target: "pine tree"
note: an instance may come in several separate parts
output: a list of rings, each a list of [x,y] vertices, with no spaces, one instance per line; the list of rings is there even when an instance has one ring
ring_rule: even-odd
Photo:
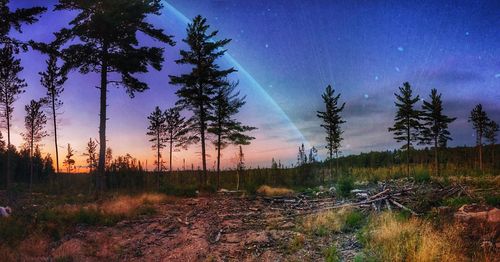
[[[169,171],[172,172],[172,160],[173,152],[178,151],[178,147],[179,148],[187,149],[188,144],[198,140],[196,136],[193,137],[188,135],[189,129],[189,122],[185,118],[180,115],[180,110],[177,106],[166,110],[164,114],[165,116],[165,132],[164,141],[169,144]]]
[[[418,140],[419,136],[419,131],[421,127],[420,120],[421,116],[421,112],[415,108],[415,104],[420,100],[419,96],[413,97],[411,86],[408,82],[404,82],[403,87],[399,87],[400,94],[394,94],[397,100],[395,104],[398,110],[394,119],[394,126],[388,129],[389,131],[394,133],[394,139],[398,142],[406,141],[406,144],[401,148],[406,151],[407,176],[410,176],[410,151],[414,142]]]
[[[448,130],[448,125],[457,119],[455,118],[451,118],[443,114],[443,107],[441,98],[441,94],[438,94],[436,89],[432,89],[429,97],[431,102],[424,101],[422,107],[422,117],[423,123],[421,131],[421,144],[433,144],[434,148],[434,159],[436,171],[436,174],[439,175],[439,167],[438,150],[442,147],[446,147],[447,141],[452,139]]]
[[[165,146],[165,139],[164,139],[166,132],[166,121],[165,116],[161,109],[157,106],[153,112],[148,117],[149,123],[147,135],[151,137],[149,141],[153,143],[152,148],[156,150],[156,154],[157,160],[156,160],[158,176],[161,171],[161,151]]]
[[[316,163],[317,161],[317,150],[314,146],[310,149],[309,154],[309,155],[308,159],[309,163]]]
[[[23,137],[29,150],[30,158],[30,185],[29,187],[31,192],[33,180],[33,166],[34,150],[38,145],[42,139],[48,135],[44,129],[47,121],[47,118],[42,109],[43,101],[39,101],[31,100],[29,104],[25,106],[26,115],[25,118],[25,125],[26,131],[23,135]]]
[[[89,172],[91,175],[97,166],[97,145],[98,147],[97,141],[95,141],[91,138],[90,138],[88,144],[87,142],[86,151],[83,155],[87,157],[86,162],[88,166],[89,170]]]
[[[482,172],[483,168],[483,156],[482,152],[483,146],[483,137],[488,127],[489,119],[486,113],[483,109],[481,104],[479,104],[475,106],[475,107],[471,112],[470,116],[468,121],[472,123],[473,127],[476,131],[476,144],[478,148],[479,156],[479,163],[480,169]]]
[[[219,86],[216,92],[213,103],[214,109],[207,131],[215,136],[215,138],[212,142],[217,150],[217,188],[220,188],[220,166],[221,150],[228,146],[229,144],[242,145],[248,145],[254,137],[246,135],[245,132],[256,129],[256,128],[244,125],[233,117],[235,116],[245,103],[245,97],[240,97],[239,92],[234,92],[236,85],[227,83],[227,85]]]
[[[301,166],[307,164],[308,161],[307,156],[305,151],[305,147],[304,144],[301,144],[298,149],[297,160],[297,166]]]
[[[182,109],[186,109],[192,112],[193,116],[190,121],[192,130],[197,130],[196,134],[200,137],[203,176],[204,184],[208,183],[207,175],[206,154],[206,134],[210,118],[213,108],[213,99],[218,87],[226,85],[226,77],[236,70],[232,68],[223,70],[216,64],[216,60],[224,55],[227,50],[223,48],[230,42],[230,39],[214,40],[217,35],[218,31],[208,32],[210,26],[206,23],[206,19],[198,15],[193,20],[188,26],[187,31],[187,38],[182,40],[189,46],[189,50],[180,50],[181,59],[176,61],[177,64],[188,65],[192,66],[191,72],[177,76],[170,76],[170,84],[182,86],[176,93],[179,98],[176,104]]]
[[[236,166],[237,172],[237,186],[236,190],[239,190],[240,182],[240,177],[242,174],[245,168],[245,163],[243,150],[241,145],[239,145],[239,151],[237,155],[237,168]],[[274,159],[273,157],[273,161],[274,163]]]
[[[13,28],[16,32],[22,33],[21,26],[23,24],[32,24],[38,21],[37,17],[41,14],[46,11],[46,7],[19,8],[12,12],[8,6],[9,0],[0,0],[0,44],[12,46],[16,51],[20,45],[24,49],[27,49],[26,44],[8,35]]]
[[[20,60],[14,57],[14,47],[11,45],[5,45],[0,51],[0,116],[4,125],[7,130],[7,148],[11,149],[11,123],[14,107],[14,103],[17,99],[19,95],[25,92],[24,89],[27,85],[24,79],[20,78],[19,74],[23,69],[20,64]],[[11,154],[12,150],[7,150],[7,173],[6,177],[7,187],[10,185],[11,173],[11,168],[10,164],[11,160]]]
[[[41,77],[40,81],[42,86],[46,88],[46,101],[50,109],[54,134],[54,140],[56,163],[56,172],[59,173],[59,152],[57,134],[57,125],[58,123],[57,118],[59,109],[62,107],[63,103],[60,97],[64,90],[63,86],[67,79],[67,71],[65,68],[58,66],[58,56],[61,55],[59,50],[63,42],[61,39],[58,38],[49,44],[41,43],[34,43],[32,40],[31,44],[34,48],[39,50],[43,53],[48,54],[49,58],[45,61],[46,65],[46,71],[38,73]]]
[[[496,143],[497,143],[497,137],[499,130],[500,127],[499,126],[495,121],[489,121],[484,135],[488,142],[490,143],[491,149],[492,166],[494,169],[495,165],[495,155],[494,155]]]
[[[343,110],[345,106],[345,102],[339,107],[339,99],[341,94],[335,95],[335,90],[329,84],[322,95],[322,98],[325,105],[325,112],[317,111],[317,115],[324,123],[320,125],[325,129],[327,135],[325,139],[327,143],[326,147],[328,150],[330,166],[331,171],[331,163],[333,159],[333,154],[335,154],[337,160],[336,163],[336,169],[335,173],[338,174],[338,154],[342,139],[343,140],[342,136],[343,130],[342,132],[341,125],[346,122],[342,118],[340,114]]]
[[[71,147],[69,143],[67,146],[67,153],[63,162],[64,166],[65,164],[67,168],[67,173],[71,173],[72,169],[72,168],[75,164],[75,160],[72,158],[74,155],[74,151]]]
[[[100,104],[98,176],[96,195],[105,188],[105,171],[107,100],[108,84],[111,83],[124,86],[130,97],[134,97],[134,92],[141,92],[149,88],[146,84],[133,76],[138,73],[147,73],[150,66],[156,70],[161,70],[163,59],[163,48],[140,46],[137,36],[139,32],[163,43],[174,45],[171,36],[164,34],[163,30],[156,28],[146,21],[148,15],[159,15],[162,7],[160,0],[109,0],[105,1],[97,0],[82,1],[78,0],[60,0],[54,10],[68,10],[78,13],[70,23],[71,28],[63,28],[58,35],[63,39],[69,40],[74,39],[73,43],[61,52],[68,68],[79,68],[80,72],[85,74],[91,72],[100,73]],[[114,76],[118,76],[122,79],[109,79],[110,72]]]

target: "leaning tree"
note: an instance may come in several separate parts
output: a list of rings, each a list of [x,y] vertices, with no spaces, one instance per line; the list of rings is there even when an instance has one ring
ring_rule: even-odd
[[[77,14],[70,24],[70,28],[64,28],[59,33],[62,38],[73,42],[61,52],[68,67],[73,68],[78,68],[81,73],[85,74],[92,72],[100,74],[100,108],[99,137],[98,186],[96,193],[104,189],[105,171],[107,101],[108,83],[124,86],[130,97],[134,97],[134,92],[141,92],[149,88],[147,84],[136,78],[135,74],[148,72],[149,66],[157,70],[161,70],[163,59],[163,48],[156,47],[140,46],[137,35],[141,33],[163,43],[173,46],[172,36],[166,34],[160,29],[147,22],[147,15],[159,15],[162,7],[161,0],[109,0],[105,1],[97,0],[60,0],[54,10],[67,10]]]

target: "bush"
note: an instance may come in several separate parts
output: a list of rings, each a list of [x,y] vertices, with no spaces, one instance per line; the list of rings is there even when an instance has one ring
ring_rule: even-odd
[[[344,220],[345,221],[342,228],[342,231],[346,232],[353,231],[360,228],[364,223],[365,221],[365,215],[362,213],[358,211],[354,211],[347,213],[347,214]]]
[[[352,189],[354,189],[354,180],[349,176],[342,176],[337,183],[337,192],[343,197],[347,197],[349,196]]]
[[[265,185],[263,185],[257,189],[257,193],[262,195],[269,196],[289,196],[293,194],[294,192],[293,190],[286,188],[276,188]]]

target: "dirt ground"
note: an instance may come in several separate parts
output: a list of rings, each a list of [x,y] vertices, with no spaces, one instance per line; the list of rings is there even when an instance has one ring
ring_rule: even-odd
[[[50,257],[57,259],[73,258],[73,261],[229,261],[317,261],[323,259],[323,250],[334,242],[338,241],[342,255],[348,260],[353,258],[359,245],[355,241],[355,236],[347,234],[337,235],[337,239],[325,238],[313,240],[295,231],[297,219],[304,210],[300,203],[289,204],[284,202],[278,203],[264,198],[229,196],[210,196],[212,197],[182,198],[156,206],[159,212],[152,217],[145,219],[123,221],[112,227],[80,227],[72,234],[66,236],[50,249]],[[332,199],[324,199],[307,208],[320,208],[326,205],[333,205]],[[290,244],[295,239],[302,241],[300,250],[290,250]]]

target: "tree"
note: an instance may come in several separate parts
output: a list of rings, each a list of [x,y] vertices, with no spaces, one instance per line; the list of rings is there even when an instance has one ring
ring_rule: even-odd
[[[162,165],[161,156],[161,151],[165,146],[166,124],[165,114],[163,113],[161,109],[157,106],[153,112],[148,117],[149,123],[147,135],[151,136],[150,142],[153,142],[152,148],[156,151],[157,161],[156,159],[157,169],[157,184],[159,188],[160,174]]]
[[[421,131],[421,143],[426,144],[433,144],[434,148],[434,161],[437,175],[439,175],[439,166],[438,151],[440,147],[446,147],[447,141],[452,139],[448,130],[448,125],[457,119],[455,118],[451,118],[443,114],[443,109],[441,97],[441,94],[438,94],[436,89],[432,89],[429,97],[431,101],[424,101],[422,107],[422,117],[423,123]]]
[[[20,78],[19,74],[23,69],[20,64],[20,60],[14,57],[14,47],[11,45],[5,45],[0,51],[0,116],[7,130],[7,148],[11,148],[11,138],[10,133],[11,123],[14,107],[14,103],[20,94],[24,92],[24,89],[27,85],[24,79]],[[7,176],[6,174],[7,188],[10,185],[11,173],[10,161],[11,157],[11,150],[7,150]]]
[[[67,149],[67,153],[63,162],[63,163],[67,168],[67,173],[71,173],[72,167],[73,166],[75,165],[75,161],[72,157],[74,156],[74,151],[71,147],[70,144],[68,144]]]
[[[109,146],[106,150],[105,163],[106,168],[108,171],[112,163],[113,158],[112,154],[112,150]]]
[[[228,83],[217,88],[213,103],[214,110],[212,115],[210,118],[211,122],[209,123],[207,131],[215,136],[215,138],[212,142],[217,151],[217,188],[220,188],[220,166],[221,150],[225,148],[228,144],[247,145],[255,138],[245,134],[245,132],[257,129],[254,127],[246,126],[234,118],[234,117],[245,103],[245,97],[240,97],[239,92],[234,92],[235,88],[238,84],[232,84]]]
[[[56,163],[56,172],[59,173],[59,152],[57,134],[57,120],[58,110],[62,107],[63,103],[60,97],[64,90],[63,86],[67,79],[67,71],[65,68],[58,66],[58,56],[62,55],[58,52],[63,41],[57,37],[54,41],[48,44],[40,43],[31,43],[33,47],[49,55],[49,58],[45,61],[47,66],[45,71],[38,74],[41,76],[40,82],[46,89],[46,97],[47,103],[50,109],[50,114],[51,114],[54,133],[54,139]]]
[[[241,145],[239,145],[239,151],[237,155],[237,167],[236,165],[237,173],[237,186],[236,190],[239,190],[240,182],[240,177],[243,172],[245,168],[245,163],[243,150]],[[274,163],[274,159],[273,157],[273,161]]]
[[[88,143],[87,144],[86,151],[83,155],[87,157],[86,161],[88,165],[89,171],[90,174],[91,172],[91,175],[97,166],[97,145],[98,147],[97,141],[95,141],[91,138],[90,138]]]
[[[25,106],[26,115],[25,118],[25,125],[26,131],[23,135],[23,137],[29,150],[30,160],[30,191],[31,191],[33,180],[33,166],[34,150],[38,145],[42,138],[48,135],[44,129],[47,122],[47,118],[42,109],[43,101],[39,101],[31,100],[29,104]]]
[[[495,150],[495,145],[497,141],[497,137],[499,130],[499,125],[494,121],[489,121],[484,135],[488,142],[490,142],[491,148],[492,165],[494,168],[495,164],[495,158],[494,154]]]
[[[419,96],[413,97],[411,86],[408,82],[404,82],[403,87],[399,87],[400,94],[393,94],[396,96],[396,100],[395,104],[398,110],[394,119],[394,126],[389,128],[389,132],[394,132],[394,139],[398,142],[406,141],[406,143],[401,149],[406,151],[407,176],[410,176],[410,151],[414,142],[418,140],[419,136],[419,131],[421,127],[420,121],[421,117],[421,111],[415,109],[415,104],[420,100]]]
[[[18,32],[22,34],[21,25],[24,24],[32,24],[38,21],[38,16],[47,9],[44,7],[20,8],[12,12],[8,6],[9,0],[0,0],[0,43],[6,45],[11,45],[16,48],[21,45],[26,50],[26,45],[18,40],[13,38],[9,36],[9,32],[13,29]]]
[[[134,74],[148,72],[149,66],[157,70],[161,70],[163,59],[163,48],[140,46],[137,37],[139,32],[154,39],[172,46],[175,44],[170,36],[146,21],[147,15],[159,15],[162,7],[160,0],[110,0],[106,1],[96,0],[81,1],[77,0],[60,0],[54,10],[66,10],[77,12],[76,17],[70,22],[71,28],[64,28],[59,33],[62,38],[67,40],[76,39],[73,43],[61,52],[68,68],[78,68],[81,73],[85,74],[92,72],[100,74],[100,109],[99,136],[98,187],[96,193],[103,190],[105,185],[106,122],[107,118],[106,109],[108,84],[111,83],[124,86],[132,99],[135,92],[141,92],[149,88],[147,84],[137,79]],[[113,80],[109,78],[110,74],[121,78]]]
[[[333,154],[335,154],[337,160],[336,163],[336,174],[338,171],[338,154],[342,139],[343,140],[342,136],[343,130],[342,132],[341,125],[346,122],[342,118],[340,114],[343,110],[345,106],[345,102],[339,107],[339,99],[342,94],[335,95],[335,90],[329,84],[322,95],[322,98],[325,105],[325,111],[317,111],[317,115],[324,123],[320,125],[326,130],[327,135],[325,139],[327,143],[326,148],[328,149],[330,165],[331,170],[331,162],[333,158]]]
[[[489,119],[486,113],[483,109],[481,104],[479,104],[475,106],[475,107],[471,112],[468,122],[471,122],[473,125],[473,129],[477,130],[476,131],[476,144],[478,148],[479,154],[479,163],[480,169],[482,172],[483,168],[483,159],[482,155],[483,141],[482,141],[486,131],[488,127]]]
[[[301,144],[298,149],[297,160],[297,166],[301,166],[307,164],[308,160],[306,152],[304,145],[305,144]]]
[[[175,61],[178,64],[184,64],[192,66],[191,72],[177,76],[170,76],[170,83],[182,87],[175,92],[179,98],[176,104],[182,109],[186,109],[192,112],[193,116],[190,120],[192,130],[197,130],[194,135],[199,136],[201,143],[201,152],[204,183],[207,184],[206,148],[205,143],[208,124],[213,107],[213,98],[218,87],[226,85],[225,77],[237,70],[231,68],[223,70],[216,64],[216,60],[224,55],[227,50],[223,48],[230,42],[230,39],[214,40],[217,35],[218,31],[208,32],[209,26],[206,22],[206,19],[198,15],[193,19],[192,23],[188,24],[187,32],[187,36],[183,41],[189,46],[189,50],[180,50],[181,59]]]
[[[316,148],[314,146],[310,149],[309,154],[309,155],[308,159],[309,163],[316,163],[317,161],[317,152],[318,152]]]
[[[185,118],[180,116],[180,110],[177,106],[166,110],[164,114],[165,122],[165,133],[164,140],[169,146],[169,171],[172,172],[172,159],[173,151],[179,151],[176,149],[180,147],[186,149],[189,144],[196,141],[197,137],[192,137],[188,135],[189,131],[189,122]]]

